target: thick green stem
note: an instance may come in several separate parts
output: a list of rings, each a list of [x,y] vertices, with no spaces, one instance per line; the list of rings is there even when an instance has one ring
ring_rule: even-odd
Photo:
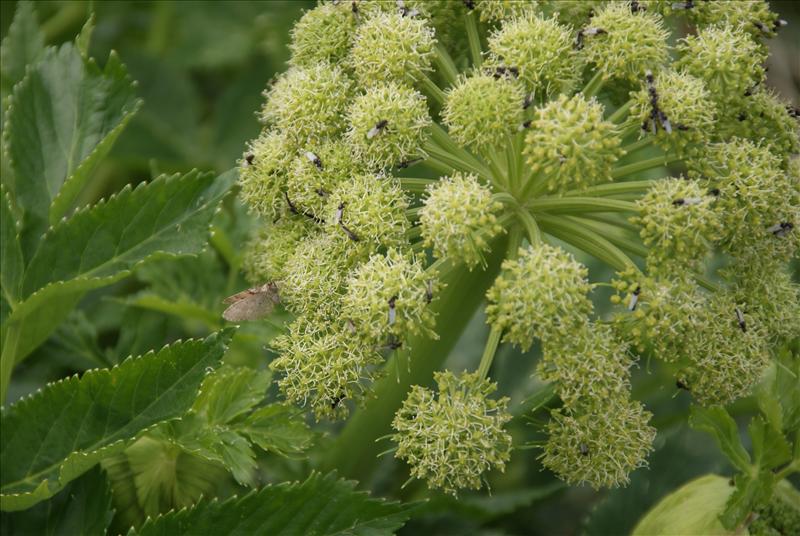
[[[402,177],[400,180],[401,185],[404,190],[415,193],[420,193],[425,192],[428,186],[437,183],[436,179],[422,178],[412,178]]]
[[[493,326],[489,334],[483,354],[477,371],[481,379],[485,379],[487,376],[491,366],[502,335],[502,328],[497,326]]]
[[[638,140],[627,145],[622,147],[626,154],[630,154],[634,152],[643,148],[651,146],[655,141],[655,136],[649,135],[645,137]]]
[[[423,149],[428,155],[426,161],[430,160],[449,168],[468,173],[474,173],[484,177],[488,180],[491,180],[492,175],[490,171],[477,168],[473,166],[444,149],[437,145],[432,140],[428,140],[424,145]]]
[[[615,123],[620,123],[624,121],[634,103],[633,99],[631,99],[623,104],[608,117],[608,121]]]
[[[465,16],[465,24],[469,45],[471,57],[476,70],[479,69],[482,63],[482,50],[475,11],[471,10]]]
[[[538,214],[537,219],[544,231],[580,249],[604,262],[618,271],[623,271],[629,268],[633,268],[638,272],[640,271],[635,262],[617,247],[605,238],[584,226],[568,220],[564,217],[555,216],[544,214]]]
[[[567,216],[565,219],[584,226],[594,231],[625,252],[630,255],[635,255],[642,258],[646,257],[649,249],[638,240],[638,235],[631,236],[630,232],[612,223],[592,220],[588,218],[572,217]]]
[[[438,123],[434,123],[430,130],[433,142],[443,150],[449,153],[454,157],[462,160],[475,169],[480,171],[477,173],[485,175],[489,173],[489,170],[485,163],[454,141],[449,135]]]
[[[441,72],[450,86],[455,85],[458,77],[458,70],[452,58],[445,48],[439,43],[436,44],[435,49],[434,61],[439,72]]]
[[[596,95],[602,87],[605,81],[600,71],[597,71],[587,84],[582,91],[582,92],[586,98],[589,98]]]
[[[325,455],[320,465],[325,470],[338,469],[343,476],[359,480],[363,486],[370,486],[372,473],[378,461],[376,455],[385,448],[376,443],[375,439],[390,433],[393,416],[402,403],[411,385],[430,385],[434,371],[440,369],[476,309],[482,302],[485,291],[495,278],[506,249],[505,236],[493,243],[492,253],[487,256],[487,270],[470,270],[461,263],[442,279],[447,284],[431,306],[438,315],[438,339],[434,340],[424,336],[412,337],[404,348],[411,348],[412,354],[406,349],[395,354],[386,365],[387,376],[375,383],[374,388],[375,397],[369,400],[365,408],[356,411]]]
[[[525,228],[529,241],[533,245],[537,245],[541,243],[542,239],[541,232],[537,223],[533,215],[522,207],[517,207],[516,213]]]
[[[610,199],[601,197],[576,197],[544,198],[535,199],[527,203],[527,207],[531,210],[537,212],[546,212],[554,214],[563,214],[593,212],[639,212],[639,208],[636,203],[614,199]]]
[[[681,160],[680,155],[670,155],[667,154],[618,167],[612,170],[612,179],[617,179],[640,172],[667,166],[671,163]]]
[[[638,181],[632,181],[603,184],[583,189],[573,190],[564,193],[563,195],[567,197],[611,197],[622,194],[628,194],[633,193],[637,194],[646,192],[657,182],[653,180],[640,180]]]

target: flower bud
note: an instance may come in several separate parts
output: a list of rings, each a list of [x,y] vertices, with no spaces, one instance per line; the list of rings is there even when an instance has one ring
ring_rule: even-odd
[[[483,253],[488,250],[490,240],[503,230],[496,220],[495,214],[502,206],[493,200],[489,188],[479,183],[476,176],[456,173],[452,176],[443,178],[429,187],[420,216],[420,223],[426,247],[432,246],[434,255],[440,258],[447,257],[455,261],[462,261],[471,267],[483,262]]]
[[[496,390],[496,385],[474,373],[463,373],[457,376],[450,371],[435,372],[434,377],[438,385],[438,394],[424,387],[413,386],[402,406],[395,415],[393,426],[396,432],[391,438],[399,445],[394,457],[406,460],[411,467],[411,476],[426,480],[430,488],[437,488],[454,495],[461,489],[480,489],[484,472],[493,469],[503,470],[510,457],[512,438],[502,427],[512,418],[507,410],[508,398],[496,400],[487,397]]]
[[[355,154],[368,169],[379,169],[393,166],[400,162],[409,160],[422,153],[421,149],[431,122],[425,99],[421,94],[407,87],[391,83],[387,83],[368,88],[363,94],[356,97],[349,110],[349,127],[347,138]]]
[[[538,8],[536,0],[527,1],[509,0],[477,0],[474,5],[480,14],[480,20],[485,21],[502,22],[516,17],[535,12]]]
[[[667,40],[669,33],[664,27],[663,20],[659,15],[646,11],[632,11],[629,2],[609,2],[602,5],[588,23],[591,27],[604,30],[596,35],[585,36],[583,48],[586,59],[600,71],[605,79],[611,78],[639,82],[647,70],[657,71],[669,60]]]
[[[328,196],[325,212],[325,228],[332,239],[345,249],[369,252],[378,247],[396,247],[408,243],[405,234],[409,226],[409,222],[405,212],[408,207],[408,201],[396,177],[367,174],[358,174],[343,182]]]
[[[486,310],[488,323],[505,331],[504,341],[519,345],[524,352],[530,348],[534,338],[569,337],[576,328],[583,326],[593,306],[587,296],[591,287],[586,279],[588,272],[585,266],[574,260],[571,255],[559,247],[542,244],[533,247],[521,248],[517,259],[503,261],[501,273],[487,293],[488,304]]]
[[[548,19],[530,13],[506,22],[488,38],[488,46],[490,53],[484,67],[493,70],[499,67],[515,67],[518,71],[520,80],[524,82],[527,92],[533,92],[540,101],[560,93],[570,94],[577,84],[582,70],[581,57],[573,46],[573,39],[570,28],[560,25],[554,17]]]
[[[241,197],[251,210],[266,219],[271,220],[279,216],[285,211],[286,207],[284,196],[287,170],[290,164],[291,152],[291,146],[284,136],[274,131],[263,131],[260,136],[250,142],[244,156],[239,164],[239,183],[241,187]]]
[[[646,465],[646,458],[651,449],[657,431],[648,424],[652,415],[639,402],[625,398],[615,397],[587,411],[581,408],[564,408],[551,411],[551,419],[547,427],[549,438],[540,457],[544,466],[556,473],[560,478],[571,484],[588,484],[596,489],[603,487],[615,487],[629,483],[629,472]]]
[[[765,74],[762,64],[766,58],[766,53],[743,31],[727,26],[712,26],[701,30],[695,35],[688,36],[679,43],[678,50],[681,57],[674,64],[676,68],[682,68],[688,73],[704,81],[713,99],[720,105],[720,109],[742,102],[748,90],[763,82]]]
[[[289,46],[292,53],[290,64],[297,66],[304,66],[313,65],[319,62],[339,63],[347,56],[357,24],[357,20],[346,1],[338,4],[328,3],[320,5],[306,12],[294,26],[291,32],[292,41]]]
[[[276,223],[262,227],[254,237],[250,239],[245,247],[243,262],[243,270],[249,282],[254,285],[261,285],[267,282],[283,280],[286,275],[285,268],[286,263],[303,240],[308,236],[316,232],[310,220],[297,215],[287,215],[280,218]]]
[[[447,92],[444,107],[441,114],[444,122],[448,127],[450,136],[459,144],[472,147],[481,152],[486,152],[507,141],[507,135],[514,134],[522,122],[524,94],[522,87],[514,81],[504,78],[496,79],[490,74],[476,74],[469,77],[460,79],[456,85]]]
[[[349,412],[347,401],[360,400],[367,389],[367,385],[374,380],[373,367],[384,361],[376,350],[353,337],[344,325],[329,326],[301,317],[291,324],[288,334],[277,337],[272,344],[279,356],[270,363],[270,368],[284,375],[277,383],[281,391],[289,402],[304,405],[308,403],[317,418],[340,419],[345,418]]]
[[[697,269],[710,252],[710,242],[716,238],[720,230],[719,215],[712,206],[718,200],[696,181],[692,181],[679,178],[669,178],[655,182],[646,195],[636,203],[640,210],[638,215],[631,218],[631,222],[641,227],[640,235],[644,243],[649,249],[647,256],[647,266],[651,274],[660,273],[670,274],[683,272],[688,269]]]
[[[428,306],[428,295],[436,295],[438,288],[435,275],[426,273],[421,262],[402,254],[397,249],[389,249],[385,255],[375,254],[365,263],[356,268],[349,278],[343,302],[342,315],[353,323],[357,334],[369,344],[378,346],[406,341],[410,336],[424,334],[436,338],[433,328],[435,324],[434,315]]]
[[[265,123],[274,125],[298,145],[302,146],[309,142],[318,142],[341,133],[346,126],[344,113],[351,98],[351,82],[342,69],[322,62],[302,67],[293,67],[280,76],[273,86],[265,92],[266,101],[261,117]]]
[[[594,99],[586,100],[580,93],[570,98],[562,94],[555,100],[536,110],[526,138],[523,153],[533,171],[547,176],[547,189],[561,192],[610,180],[611,168],[624,153],[615,125],[603,119],[603,107]]]
[[[691,12],[691,16],[697,23],[698,27],[715,25],[720,26],[725,25],[748,32],[753,38],[772,37],[776,35],[778,15],[770,11],[769,2],[747,0],[749,1],[696,2]]]
[[[584,0],[580,1],[568,0],[551,0],[547,3],[552,6],[552,10],[562,24],[568,24],[576,28],[582,28],[589,25],[591,18],[607,0]]]
[[[361,85],[367,87],[375,84],[412,82],[420,78],[424,72],[430,70],[435,40],[433,31],[424,18],[403,16],[399,11],[386,12],[376,11],[368,15],[357,29],[351,52],[350,61],[357,78]]]

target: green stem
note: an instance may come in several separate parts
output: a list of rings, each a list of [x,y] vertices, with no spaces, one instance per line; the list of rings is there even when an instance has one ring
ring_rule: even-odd
[[[18,323],[12,321],[7,327],[4,337],[3,345],[0,354],[0,405],[4,404],[8,393],[8,389],[16,359],[17,349],[19,343],[20,327]]]
[[[470,53],[472,58],[474,69],[479,69],[482,63],[482,50],[475,11],[471,10],[465,16],[465,24],[469,45]]]
[[[422,87],[427,95],[431,97],[441,107],[444,103],[445,99],[445,94],[424,72],[421,76],[420,80]]]
[[[397,351],[384,367],[389,373],[373,385],[375,395],[365,407],[357,410],[325,453],[320,465],[325,470],[338,469],[343,476],[357,479],[366,488],[370,488],[372,474],[377,463],[376,454],[385,449],[374,440],[390,432],[393,416],[402,403],[411,385],[426,385],[430,383],[434,371],[440,369],[477,308],[481,305],[485,291],[491,284],[496,276],[505,252],[505,236],[493,243],[492,253],[487,256],[487,270],[470,270],[462,264],[454,268],[443,280],[446,285],[431,306],[440,320],[437,331],[439,338],[435,340],[423,335],[411,337],[405,348],[414,348],[411,355],[408,350]]]
[[[601,72],[597,71],[587,84],[582,91],[582,92],[586,98],[589,98],[596,95],[602,87],[604,83],[604,80]]]
[[[419,219],[419,215],[422,210],[425,207],[421,206],[418,206],[420,207],[415,207],[407,209],[405,213],[409,220],[415,220]]]
[[[458,70],[452,58],[445,48],[440,43],[436,43],[435,49],[434,61],[439,72],[441,72],[450,86],[455,85],[458,78]]]
[[[565,219],[587,227],[605,238],[628,254],[635,255],[644,259],[648,252],[648,248],[638,241],[638,234],[631,237],[629,232],[613,223],[608,222],[596,221],[588,218],[572,217],[567,216]]]
[[[524,227],[525,227],[528,238],[531,245],[539,245],[542,241],[541,231],[533,215],[522,207],[517,207],[516,213]]]
[[[503,168],[503,165],[498,154],[494,151],[489,151],[488,156],[488,164],[492,174],[493,182],[499,186],[507,188],[510,188],[509,180],[506,172]]]
[[[554,236],[592,255],[619,271],[623,271],[629,268],[634,268],[637,272],[641,272],[636,263],[622,251],[608,240],[582,225],[570,221],[563,217],[540,214],[536,217],[543,229]]]
[[[497,326],[493,326],[489,334],[483,354],[477,371],[481,379],[485,379],[487,376],[497,350],[502,334],[502,328]]]
[[[417,193],[421,193],[425,192],[428,186],[436,183],[437,179],[421,178],[413,178],[401,177],[400,181],[402,188],[410,192]]]
[[[484,177],[488,180],[491,180],[491,174],[488,170],[478,169],[440,147],[430,140],[423,145],[424,150],[428,155],[426,161],[431,160],[447,169],[448,168],[468,173],[475,173]]]
[[[608,121],[615,123],[620,123],[624,121],[634,103],[633,98],[628,101],[620,106],[617,110],[608,117]]]
[[[518,202],[514,196],[509,193],[505,192],[497,192],[492,195],[492,199],[498,201],[516,208],[518,206]]]
[[[655,184],[656,180],[640,180],[636,181],[628,181],[624,182],[603,184],[583,189],[573,190],[564,193],[563,195],[567,197],[575,197],[579,196],[594,197],[611,197],[616,195],[634,193],[645,193]]]
[[[634,152],[643,148],[651,146],[655,141],[655,136],[649,135],[645,137],[638,140],[627,145],[622,147],[626,154],[630,154]]]
[[[555,214],[583,213],[584,212],[639,212],[639,207],[634,202],[613,199],[593,197],[579,197],[544,198],[537,198],[527,203],[527,206],[530,210],[538,212],[542,211]]]
[[[639,236],[640,227],[631,223],[626,219],[622,219],[619,217],[622,213],[587,213],[579,215],[580,218],[604,223],[629,232],[636,236]]]
[[[480,170],[478,174],[488,175],[489,170],[485,163],[472,154],[463,147],[456,143],[442,127],[437,123],[433,123],[430,130],[432,141],[443,150],[462,160],[477,170]]]
[[[507,135],[506,138],[507,143],[505,148],[506,152],[506,159],[508,175],[509,187],[512,191],[517,191],[519,188],[519,182],[520,180],[518,164],[518,153],[517,155],[513,135]]]
[[[665,167],[671,163],[681,160],[680,156],[675,154],[671,155],[666,154],[664,155],[655,157],[612,169],[611,179],[617,179],[640,172],[661,167]]]

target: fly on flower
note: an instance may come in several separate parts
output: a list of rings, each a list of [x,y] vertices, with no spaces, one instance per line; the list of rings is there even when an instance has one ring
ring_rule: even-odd
[[[320,170],[324,169],[323,168],[322,162],[318,155],[310,151],[306,151],[305,154],[306,158],[314,165]]]
[[[225,320],[235,322],[253,320],[257,320],[270,314],[274,308],[280,301],[277,284],[272,281],[263,285],[245,290],[226,298],[223,302],[228,305],[222,315]]]
[[[388,124],[388,120],[382,119],[376,123],[374,127],[368,131],[367,135],[367,139],[372,139],[384,130]]]

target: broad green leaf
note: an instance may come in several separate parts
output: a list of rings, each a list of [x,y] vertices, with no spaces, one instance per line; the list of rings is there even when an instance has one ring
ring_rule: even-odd
[[[79,52],[84,58],[88,58],[88,54],[92,36],[95,26],[95,15],[93,12],[82,28],[75,40],[76,46]]]
[[[243,433],[254,443],[264,450],[284,456],[298,456],[311,447],[314,438],[314,434],[305,422],[302,414],[295,408],[280,404],[272,404],[258,409],[249,415],[238,428]]]
[[[735,489],[726,503],[725,510],[720,518],[724,526],[729,530],[737,529],[744,521],[757,504],[766,502],[769,498],[775,483],[774,475],[769,471],[761,471],[754,476],[744,473],[740,473],[734,476]]]
[[[373,536],[393,533],[403,526],[416,506],[370,498],[367,493],[355,491],[355,482],[338,479],[334,472],[323,476],[315,472],[303,483],[284,483],[266,487],[240,498],[235,497],[222,502],[202,502],[191,508],[147,520],[139,530],[131,533],[143,536],[172,536],[176,534],[213,534],[217,536],[267,534],[273,536],[302,534],[312,536],[340,534]]]
[[[19,295],[24,268],[22,254],[15,220],[11,211],[10,200],[4,190],[0,189],[1,200],[0,201],[0,235],[0,285],[2,285],[3,296],[9,304],[15,304]]]
[[[107,152],[141,102],[134,96],[133,83],[113,51],[102,71],[92,59],[84,59],[74,44],[66,43],[59,49],[51,48],[46,51],[41,61],[28,71],[24,79],[15,87],[10,99],[9,111],[4,133],[12,174],[6,182],[23,214],[23,227],[26,238],[23,242],[23,252],[31,250],[46,227],[60,220],[72,206],[94,167]]]
[[[140,526],[147,517],[153,517],[171,510],[188,507],[195,503],[203,496],[213,496],[216,487],[228,478],[227,472],[218,464],[209,462],[184,450],[168,441],[159,439],[147,434],[136,441],[121,453],[102,461],[101,465],[106,472],[111,483],[116,518],[114,524],[115,534],[126,532],[130,526]]]
[[[202,385],[200,394],[194,404],[193,411],[198,414],[203,416],[209,425],[225,424],[250,411],[257,405],[263,401],[272,376],[268,370],[258,371],[245,367],[223,368],[206,378]]]
[[[45,536],[96,536],[105,534],[113,516],[111,490],[107,479],[100,467],[96,467],[68,484],[64,491],[49,501],[43,502],[25,511],[3,514],[3,534],[11,534]]]
[[[132,358],[111,369],[98,369],[48,385],[45,389],[3,411],[1,421],[3,432],[0,442],[0,510],[17,510],[26,508],[57,493],[66,484],[106,457],[122,451],[130,441],[152,426],[179,417],[189,409],[206,374],[218,366],[231,335],[229,330],[212,334],[206,339],[180,342],[138,358]]]
[[[222,323],[220,314],[209,310],[198,304],[186,298],[170,299],[150,291],[143,291],[121,301],[129,306],[137,307],[175,316],[185,320],[195,320],[200,322],[210,328],[220,327]]]
[[[44,38],[39,28],[32,2],[23,1],[18,3],[14,17],[7,34],[0,46],[0,77],[3,89],[9,91],[11,87],[24,78],[26,66],[34,64],[44,52]]]
[[[690,411],[689,423],[692,428],[706,432],[712,435],[722,451],[734,466],[744,472],[751,471],[750,457],[741,442],[737,426],[733,419],[724,408],[717,406],[705,408],[693,404]]]
[[[198,253],[206,243],[208,225],[219,202],[232,184],[234,173],[229,173],[214,179],[213,175],[191,172],[181,176],[163,177],[133,189],[128,188],[104,202],[82,211],[51,229],[45,236],[27,270],[23,282],[23,295],[27,297],[13,312],[7,322],[20,332],[19,345],[14,353],[16,362],[20,361],[45,339],[87,291],[111,284],[127,276],[143,261],[170,255],[188,255]]]
[[[779,466],[789,461],[792,457],[790,445],[784,437],[782,433],[759,417],[755,417],[750,421],[749,430],[752,442],[753,454],[755,464],[762,469],[768,470]]]

